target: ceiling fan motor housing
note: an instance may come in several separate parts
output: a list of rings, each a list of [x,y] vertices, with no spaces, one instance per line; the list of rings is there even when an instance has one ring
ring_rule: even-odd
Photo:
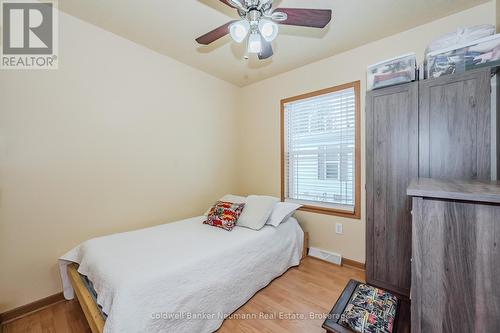
[[[259,0],[245,0],[246,7],[250,9],[254,7],[256,8],[258,7],[260,2],[262,1]]]
[[[260,13],[260,16],[264,16],[264,14],[268,12],[272,7],[272,2],[274,1],[264,1],[264,2],[260,0],[245,0],[247,1],[243,1],[243,6],[246,8],[242,9],[238,9],[239,16],[243,19],[249,19],[249,13],[253,11],[256,11]]]
[[[262,12],[256,9],[255,9],[249,11],[246,18],[249,22],[252,27],[252,30],[256,30],[258,26],[260,20],[262,16]]]

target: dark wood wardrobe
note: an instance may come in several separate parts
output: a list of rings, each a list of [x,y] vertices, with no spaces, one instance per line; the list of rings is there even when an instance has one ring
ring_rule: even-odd
[[[446,76],[438,79],[421,81],[419,85],[419,177],[430,178],[479,179],[491,180],[491,130],[491,69],[474,72],[469,72],[459,75]]]
[[[492,170],[491,127],[491,68],[375,90],[368,92],[366,100],[366,210],[367,218],[366,231],[366,278],[368,283],[407,296],[411,293],[411,199],[405,194],[410,181],[419,177],[472,179],[491,179]]]
[[[405,194],[410,181],[418,176],[418,82],[371,91],[367,96],[366,123],[366,207],[367,211],[366,250],[366,278],[368,283],[405,295],[409,295],[411,279],[410,272],[411,242],[411,224],[410,203]]]

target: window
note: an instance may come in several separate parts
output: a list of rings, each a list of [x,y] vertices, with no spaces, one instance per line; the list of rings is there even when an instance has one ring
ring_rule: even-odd
[[[304,205],[303,210],[355,218],[360,218],[360,104],[359,100],[360,86],[359,81],[353,83],[283,100],[281,113],[282,127],[282,199],[286,201],[298,202]]]

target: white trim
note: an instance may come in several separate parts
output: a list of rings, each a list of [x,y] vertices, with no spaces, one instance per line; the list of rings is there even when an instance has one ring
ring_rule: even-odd
[[[321,208],[333,209],[346,212],[347,213],[354,213],[355,209],[354,205],[344,205],[332,203],[322,202],[315,201],[301,200],[286,198],[284,202],[288,202],[300,204],[308,206],[313,206]]]

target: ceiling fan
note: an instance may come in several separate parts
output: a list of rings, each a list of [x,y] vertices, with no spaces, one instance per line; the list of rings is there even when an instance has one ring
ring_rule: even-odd
[[[278,8],[273,10],[273,0],[218,0],[237,10],[241,20],[229,22],[196,39],[199,44],[208,45],[221,38],[229,34],[235,42],[241,43],[248,37],[247,52],[253,54],[257,54],[260,60],[267,59],[273,55],[273,51],[271,43],[277,36],[279,29],[277,24],[300,26],[318,28],[324,28],[331,20],[332,14],[332,10],[312,9],[286,8]]]

